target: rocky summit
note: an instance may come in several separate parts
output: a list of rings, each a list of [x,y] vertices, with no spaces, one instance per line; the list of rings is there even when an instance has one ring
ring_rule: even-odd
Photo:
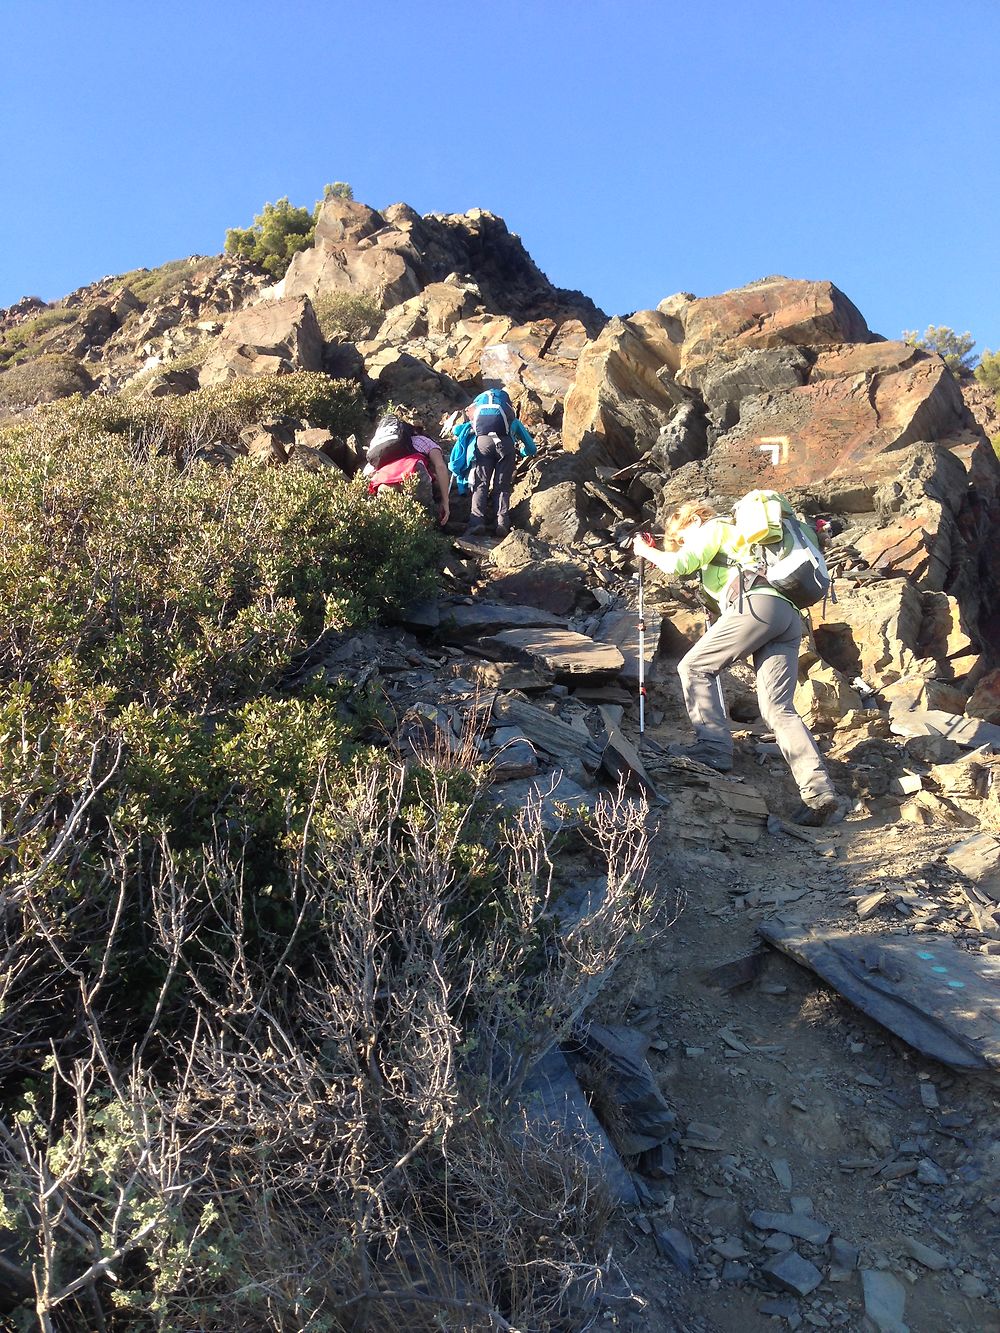
[[[455,495],[440,596],[412,605],[394,627],[320,636],[294,665],[292,684],[314,671],[382,694],[394,716],[387,743],[397,756],[472,749],[489,764],[498,808],[542,798],[547,829],[584,825],[599,786],[622,786],[651,803],[656,883],[676,885],[677,922],[610,978],[596,978],[588,1007],[537,1062],[523,1114],[561,1130],[585,1124],[615,1203],[617,1271],[600,1297],[579,1294],[578,1325],[687,1332],[781,1328],[996,1330],[1000,1139],[995,1080],[1000,1064],[1000,460],[987,432],[997,430],[996,402],[934,354],[878,334],[832,281],[769,276],[720,295],[674,294],[649,309],[610,318],[582,293],[554,287],[500,217],[482,210],[421,216],[402,202],[381,211],[337,196],[322,204],[312,242],[278,283],[247,261],[205,256],[98,282],[49,305],[31,297],[0,313],[0,416],[13,419],[70,394],[175,399],[251,379],[322,371],[357,391],[368,427],[390,402],[432,434],[484,387],[503,385],[540,447],[517,467],[509,533],[501,542],[461,539],[468,503]],[[827,520],[834,595],[810,613],[795,703],[814,731],[851,813],[837,829],[803,830],[785,821],[793,792],[742,666],[724,676],[737,750],[735,773],[721,776],[671,747],[688,735],[673,667],[704,629],[703,611],[688,589],[648,571],[640,649],[632,534],[658,525],[685,498],[709,498],[724,507],[752,487],[780,489],[804,515]],[[361,463],[356,437],[342,438],[303,408],[298,414],[267,412],[200,447],[197,457],[223,468],[242,454],[266,468],[299,465],[354,476]],[[574,891],[581,902],[601,893],[584,853],[573,854]],[[649,686],[645,735],[638,735],[639,670]]]

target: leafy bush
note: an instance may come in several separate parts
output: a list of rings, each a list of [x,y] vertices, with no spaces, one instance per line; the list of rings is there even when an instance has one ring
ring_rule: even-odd
[[[85,402],[60,408],[60,417],[73,431],[106,432],[141,440],[155,448],[185,456],[213,440],[235,437],[242,428],[279,412],[328,429],[343,437],[364,431],[367,418],[361,390],[354,381],[338,380],[319,372],[300,371],[280,376],[243,377],[183,395],[153,399],[131,392],[89,398]]]
[[[959,334],[947,326],[936,326],[930,325],[921,338],[915,330],[904,330],[902,336],[904,341],[921,349],[939,354],[952,371],[957,374],[970,372],[974,361],[973,350],[975,346],[975,341],[969,332]]]
[[[324,338],[328,340],[338,333],[346,334],[353,342],[368,338],[382,321],[384,314],[381,304],[375,296],[365,291],[330,292],[313,300],[313,307]]]
[[[437,540],[414,505],[401,498],[377,506],[367,503],[363,487],[295,469],[257,469],[243,459],[228,473],[201,466],[178,471],[172,459],[152,457],[112,434],[50,434],[51,419],[6,440],[0,487],[0,564],[5,570],[5,646],[0,656],[0,679],[30,683],[41,701],[84,691],[101,693],[106,708],[139,699],[152,708],[168,701],[210,707],[259,692],[285,660],[328,625],[360,624],[432,588],[437,564]]]
[[[335,182],[325,186],[322,200],[316,202],[312,211],[292,205],[286,195],[273,204],[268,202],[249,228],[230,228],[225,235],[225,253],[241,257],[258,264],[278,280],[284,275],[295,254],[311,246],[319,213],[323,202],[330,198],[353,200],[353,190],[347,182]]]
[[[592,977],[619,960],[650,914],[642,889],[646,845],[642,809],[609,802],[596,814],[592,852],[609,869],[606,899],[554,942],[550,882],[552,842],[533,803],[500,828],[477,793],[456,815],[447,775],[429,767],[423,795],[416,797],[401,767],[370,765],[348,771],[350,797],[330,770],[308,783],[313,819],[286,849],[291,875],[284,921],[268,911],[268,886],[255,883],[247,857],[219,832],[199,868],[160,837],[139,884],[114,873],[107,901],[70,905],[56,924],[35,872],[24,866],[8,878],[4,938],[20,985],[8,986],[3,1018],[24,1021],[40,984],[70,992],[66,1027],[5,1120],[0,1149],[5,1181],[0,1216],[24,1259],[5,1268],[41,1316],[70,1315],[88,1294],[117,1329],[141,1318],[157,1329],[346,1328],[360,1303],[380,1328],[404,1311],[413,1332],[456,1326],[449,1314],[464,1314],[463,1327],[574,1327],[574,1299],[602,1277],[599,1242],[610,1202],[567,1142],[539,1143],[512,1108],[528,1062],[573,1024]],[[148,902],[148,956],[158,964],[159,981],[141,1009],[132,990],[125,1023],[114,993],[126,953],[128,905],[137,892]],[[493,869],[489,902],[496,925],[474,948],[460,928],[465,881],[455,857],[460,846],[476,845]],[[13,936],[10,903],[14,893],[27,902],[33,940]],[[415,1267],[422,1298],[413,1302]]]
[[[450,731],[405,764],[375,745],[385,705],[362,682],[338,680],[322,656],[323,628],[357,626],[434,586],[439,540],[405,495],[370,505],[361,486],[291,469],[180,467],[148,437],[164,424],[114,400],[60,403],[0,433],[0,567],[4,568],[5,632],[0,638],[0,1223],[4,1233],[4,1292],[23,1327],[188,1330],[349,1328],[361,1310],[372,1327],[575,1327],[577,1293],[601,1282],[606,1196],[566,1143],[535,1141],[515,1106],[529,1064],[570,1029],[594,978],[614,966],[648,920],[645,809],[631,803],[604,802],[586,831],[589,865],[608,876],[603,900],[557,935],[553,896],[555,842],[536,802],[499,818],[470,732],[456,751]],[[286,392],[302,403],[339,401],[324,377],[287,377],[206,400],[219,421]]]
[[[975,372],[976,379],[982,383],[993,392],[1000,393],[1000,352],[995,353],[985,348]]]
[[[247,259],[258,264],[275,278],[280,279],[286,271],[294,255],[311,246],[315,227],[315,216],[309,210],[292,206],[287,196],[279,199],[276,204],[266,203],[261,213],[255,216],[252,227],[228,229],[225,240],[225,253]]]
[[[78,393],[88,393],[94,385],[83,364],[71,356],[57,355],[43,355],[0,373],[0,413],[16,411],[25,407],[50,402]]]
[[[168,262],[153,269],[141,268],[127,272],[113,281],[126,287],[141,301],[146,304],[166,297],[179,288],[200,269],[217,262],[213,259],[198,256]]]
[[[42,354],[46,343],[45,335],[74,321],[76,314],[74,310],[63,307],[51,307],[0,332],[0,369],[5,365],[14,365]]]

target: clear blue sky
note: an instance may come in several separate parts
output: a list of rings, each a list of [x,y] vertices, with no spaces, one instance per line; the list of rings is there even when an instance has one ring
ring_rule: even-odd
[[[835,281],[887,337],[934,322],[973,332],[979,346],[1000,347],[997,217],[1000,212],[1000,3],[995,0],[505,0],[496,4],[387,0],[174,0],[160,5],[136,0],[0,0],[0,307],[30,293],[52,300],[101,276],[222,248],[226,226],[247,225],[265,202],[283,195],[310,207],[328,180],[347,180],[359,198],[378,207],[403,199],[422,212],[485,207],[502,214],[555,283],[581,288],[611,313],[647,307],[679,289],[706,295],[773,273]]]

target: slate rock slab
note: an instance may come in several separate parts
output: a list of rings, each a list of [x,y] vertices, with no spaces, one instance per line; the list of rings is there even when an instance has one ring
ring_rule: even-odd
[[[590,734],[571,725],[547,710],[513,697],[499,699],[494,709],[494,716],[499,723],[520,728],[532,744],[559,762],[565,764],[570,761],[578,761],[593,772],[601,763],[601,751]]]
[[[537,1063],[524,1082],[518,1102],[529,1128],[544,1140],[557,1141],[571,1140],[580,1156],[601,1172],[618,1203],[625,1206],[636,1206],[639,1201],[635,1185],[593,1112],[564,1055],[558,1050],[551,1050]]]
[[[831,1228],[824,1223],[807,1215],[795,1213],[789,1214],[772,1213],[764,1210],[756,1210],[750,1214],[750,1224],[760,1230],[784,1233],[817,1245],[826,1244],[831,1234]]]
[[[763,1265],[761,1271],[769,1277],[779,1287],[800,1296],[806,1296],[822,1282],[822,1273],[817,1267],[793,1249],[778,1255]]]
[[[516,727],[502,727],[496,729],[492,738],[494,750],[492,757],[492,772],[494,782],[502,782],[532,777],[537,774],[539,765],[536,753],[527,737]]]
[[[590,811],[600,796],[587,792],[574,782],[559,768],[542,777],[508,782],[494,788],[498,802],[512,810],[522,809],[529,801],[542,801],[542,825],[547,832],[554,832],[575,827],[582,822],[577,812],[582,807]]]
[[[970,880],[995,903],[1000,903],[1000,841],[990,833],[983,831],[971,835],[949,848],[945,854],[949,864]]]
[[[676,1228],[667,1228],[654,1230],[654,1240],[659,1253],[670,1261],[685,1275],[693,1273],[695,1265],[695,1254],[690,1240],[683,1232]]]
[[[569,629],[540,625],[536,628],[510,628],[490,635],[482,641],[482,647],[499,651],[541,666],[553,672],[557,681],[572,682],[583,679],[591,681],[607,680],[616,676],[623,666],[623,656],[616,647],[603,644]]]
[[[439,603],[438,609],[443,637],[464,640],[513,628],[565,627],[565,619],[537,608],[480,601],[471,604],[459,603]]]
[[[624,735],[609,705],[600,705],[599,709],[606,730],[607,741],[602,757],[602,766],[613,779],[637,788],[654,801],[661,801],[660,796],[646,771],[636,748]]]
[[[777,920],[761,923],[757,929],[764,939],[819,975],[843,997],[926,1056],[957,1069],[1000,1070],[1000,956],[967,953],[946,939],[924,935],[857,935],[810,930],[802,924]]]
[[[578,1070],[582,1064],[599,1073],[604,1099],[612,1108],[608,1129],[618,1149],[626,1156],[637,1156],[655,1148],[669,1138],[678,1139],[675,1115],[668,1105],[646,1060],[650,1038],[642,1030],[622,1025],[608,1025],[592,1022],[577,1032],[566,1048],[569,1060]]]
[[[605,615],[594,632],[594,637],[603,643],[613,645],[622,653],[623,663],[620,673],[622,677],[630,682],[638,682],[639,670],[638,615],[636,611],[626,609],[610,611]],[[646,628],[644,636],[644,647],[645,675],[647,682],[654,677],[656,660],[658,655],[663,622],[661,616],[647,611],[644,616]]]
[[[900,1281],[889,1272],[880,1270],[862,1270],[861,1274],[865,1313],[880,1333],[908,1333],[908,1327],[903,1322],[906,1294],[905,1289]]]
[[[1000,748],[1000,726],[966,716],[949,713],[941,710],[909,708],[900,703],[891,703],[889,708],[891,728],[894,734],[910,737],[925,735],[940,735],[952,739],[962,746],[970,749],[983,745],[989,745]]]

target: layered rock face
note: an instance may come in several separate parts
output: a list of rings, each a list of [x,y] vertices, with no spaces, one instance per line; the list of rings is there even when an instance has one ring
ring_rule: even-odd
[[[419,215],[405,205],[395,205],[381,213],[354,201],[331,199],[325,202],[318,221],[314,246],[295,257],[281,287],[285,296],[305,296],[318,305],[332,293],[354,292],[372,299],[386,311],[382,325],[358,347],[367,375],[384,397],[413,402],[424,417],[455,406],[485,384],[501,384],[518,400],[523,418],[530,423],[561,424],[563,401],[575,377],[578,358],[587,341],[602,329],[607,319],[586,296],[553,287],[500,217],[477,209],[461,215]]]
[[[612,480],[624,493],[657,506],[660,517],[690,495],[713,497],[723,506],[753,486],[780,489],[809,514],[837,515],[846,531],[837,561],[851,577],[839,581],[839,599],[818,614],[817,647],[833,666],[887,686],[911,678],[948,684],[953,704],[975,682],[981,652],[1000,653],[1000,544],[993,537],[1000,519],[1000,463],[941,357],[872,335],[858,309],[833,284],[770,278],[715,297],[674,296],[652,310],[613,320],[580,355],[579,373],[566,402],[564,448],[617,471]]]
[[[651,309],[609,321],[584,295],[553,286],[500,218],[483,211],[421,216],[403,203],[381,211],[336,197],[323,204],[313,247],[296,256],[284,280],[275,285],[246,263],[217,258],[184,260],[164,285],[151,274],[93,284],[51,307],[30,299],[0,314],[0,336],[41,319],[40,350],[61,362],[37,395],[127,387],[173,395],[238,377],[320,369],[359,382],[374,414],[391,399],[431,429],[488,383],[506,386],[524,419],[549,446],[520,475],[513,495],[515,520],[540,539],[563,547],[599,538],[616,542],[691,495],[714,496],[723,504],[754,485],[780,488],[807,513],[834,515],[847,530],[838,541],[839,601],[817,619],[817,645],[833,665],[869,674],[888,687],[914,679],[968,695],[1000,649],[1000,466],[983,430],[996,422],[991,399],[954,379],[939,357],[873,335],[856,306],[832,284],[771,277],[717,296],[675,295]],[[375,316],[360,342],[317,318],[333,297],[359,295]]]

